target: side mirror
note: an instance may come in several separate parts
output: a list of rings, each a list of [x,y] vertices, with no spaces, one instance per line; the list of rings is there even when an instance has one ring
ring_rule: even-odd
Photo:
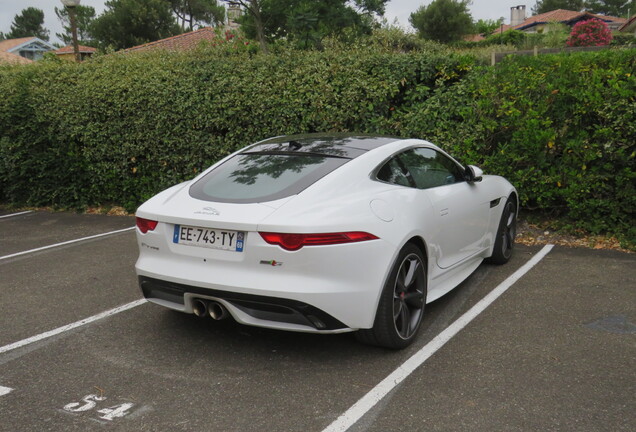
[[[470,183],[474,183],[482,181],[483,172],[479,167],[471,165],[467,165],[465,169],[465,176],[466,180]]]

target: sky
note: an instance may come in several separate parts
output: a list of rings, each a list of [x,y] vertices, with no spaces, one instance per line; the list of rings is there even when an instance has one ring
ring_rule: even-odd
[[[44,11],[45,18],[44,27],[50,30],[50,42],[61,42],[55,37],[55,33],[61,33],[62,26],[54,12],[55,7],[62,8],[61,0],[0,0],[0,31],[6,33],[10,31],[10,27],[14,17],[27,7],[35,7]],[[474,20],[483,19],[497,20],[503,16],[505,24],[510,22],[510,8],[519,5],[526,5],[526,12],[529,16],[532,8],[535,4],[536,0],[473,0],[470,10]],[[397,18],[397,22],[403,29],[411,29],[408,19],[411,13],[421,6],[430,4],[432,0],[390,0],[387,4],[385,16],[391,25]],[[106,0],[81,0],[81,5],[91,6],[95,8],[97,15],[104,11]]]

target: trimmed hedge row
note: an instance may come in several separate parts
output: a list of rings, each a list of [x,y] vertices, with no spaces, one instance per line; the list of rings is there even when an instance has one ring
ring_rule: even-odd
[[[634,241],[634,143],[636,139],[636,50],[610,51],[563,56],[518,57],[491,68],[476,67],[472,57],[446,53],[394,53],[365,47],[347,51],[303,52],[281,50],[276,55],[256,56],[208,47],[186,54],[154,53],[139,55],[109,55],[81,65],[50,61],[31,65],[0,68],[0,200],[20,205],[76,207],[113,203],[132,209],[161,189],[191,177],[219,158],[256,140],[280,134],[325,131],[349,131],[420,137],[439,143],[467,163],[481,164],[487,171],[505,174],[519,189],[524,207],[554,209],[577,227],[588,231],[618,233]]]
[[[438,71],[457,68],[463,60],[441,56],[413,56],[384,53],[348,53],[284,52],[275,56],[221,55],[210,47],[188,55],[161,53],[131,56],[113,55],[85,64],[44,62],[31,66],[0,69],[0,156],[0,187],[2,199],[13,203],[78,207],[110,202],[121,204],[130,209],[168,185],[187,179],[219,158],[256,140],[287,133],[326,131],[382,132],[380,124],[401,100],[406,89],[422,85],[432,88],[445,83],[437,79]]]
[[[402,111],[395,129],[404,135],[427,136],[432,140],[445,143],[451,151],[462,155],[466,160],[481,166],[488,172],[498,173],[508,178],[518,188],[522,205],[527,208],[549,210],[563,217],[569,227],[593,233],[617,233],[626,243],[636,245],[636,51],[632,49],[568,55],[547,55],[509,59],[495,68],[488,68],[472,74],[451,88],[436,90],[434,95]]]

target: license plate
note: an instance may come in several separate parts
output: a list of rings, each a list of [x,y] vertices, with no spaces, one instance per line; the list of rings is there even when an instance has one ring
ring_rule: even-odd
[[[233,231],[209,228],[195,227],[191,226],[175,225],[173,237],[173,243],[187,245],[238,252],[242,252],[244,246],[245,232]]]

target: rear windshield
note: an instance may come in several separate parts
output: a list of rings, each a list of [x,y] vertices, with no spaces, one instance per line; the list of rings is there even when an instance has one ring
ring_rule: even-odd
[[[189,192],[193,198],[209,201],[239,203],[253,203],[271,201],[297,194],[318,180],[348,161],[350,159],[308,154],[278,154],[244,153],[235,156],[214,169],[192,185]]]

